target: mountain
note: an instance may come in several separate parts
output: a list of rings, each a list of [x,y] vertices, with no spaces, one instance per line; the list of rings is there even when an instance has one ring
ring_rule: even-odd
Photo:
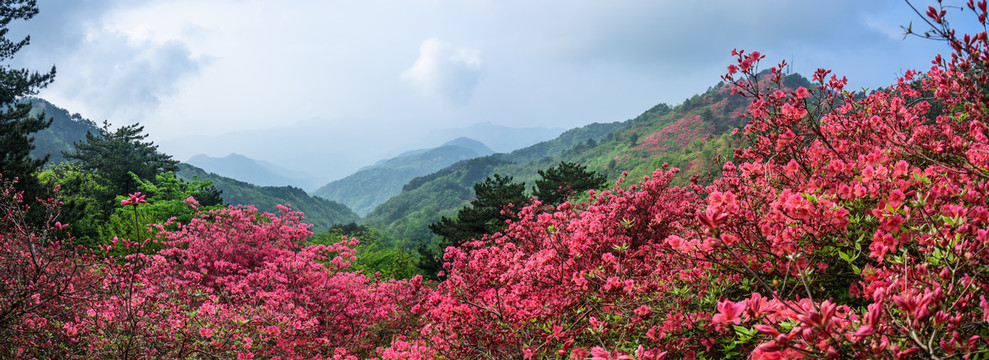
[[[432,138],[446,139],[455,137],[474,139],[488,145],[496,152],[508,152],[555,138],[566,130],[562,128],[548,128],[540,127],[516,128],[497,125],[488,122],[484,122],[461,128],[434,130],[428,136]]]
[[[472,185],[495,173],[514,177],[515,183],[525,183],[529,189],[539,177],[538,170],[548,169],[564,161],[582,164],[614,181],[621,176],[631,180],[628,185],[667,163],[682,170],[676,181],[684,186],[693,179],[703,183],[720,174],[720,160],[730,159],[733,149],[744,139],[731,135],[732,130],[745,126],[744,118],[738,117],[747,109],[748,101],[739,95],[732,95],[730,86],[720,83],[702,94],[698,94],[674,107],[664,104],[657,105],[633,119],[607,124],[594,124],[569,130],[555,139],[510,152],[461,162],[431,174],[412,179],[399,194],[378,206],[364,217],[363,223],[412,242],[429,241],[434,235],[425,227],[443,217],[452,215],[473,198]],[[789,75],[783,83],[792,90],[799,86],[814,88],[807,79],[799,75]]]
[[[482,143],[468,138],[457,138],[435,148],[415,150],[403,153],[396,157],[378,162],[342,179],[331,182],[315,191],[313,195],[340,202],[350,207],[358,214],[365,215],[377,206],[400,192],[404,184],[416,177],[432,173],[459,161],[492,154],[493,151]]]
[[[35,116],[43,112],[46,117],[52,118],[53,122],[49,127],[36,133],[34,141],[35,148],[30,155],[40,158],[48,154],[49,158],[48,164],[56,164],[65,161],[61,151],[73,151],[73,142],[83,142],[87,132],[99,134],[99,128],[96,123],[83,118],[77,113],[71,114],[66,110],[58,107],[43,99],[33,97],[28,99],[32,105],[31,115]]]
[[[452,139],[466,137],[482,142],[495,151],[505,152],[553,138],[564,130],[537,127],[515,128],[486,123],[459,128],[437,130],[406,124],[397,124],[384,117],[377,119],[344,118],[330,119],[312,119],[296,122],[280,121],[276,127],[268,129],[251,129],[235,130],[226,134],[199,135],[192,133],[172,138],[160,138],[156,140],[161,150],[178,158],[187,159],[199,153],[212,154],[237,153],[253,159],[266,161],[318,180],[320,185],[345,177],[378,160],[393,158],[411,149],[428,149],[440,146]],[[372,145],[362,138],[348,135],[364,130],[367,126],[375,126],[381,130],[375,134],[376,139]]]
[[[318,187],[320,183],[308,175],[290,170],[266,161],[257,160],[238,154],[232,153],[224,157],[220,158],[199,154],[188,159],[186,163],[199,167],[208,172],[262,186],[282,186],[289,185],[301,188],[308,191]]]
[[[347,224],[360,220],[359,216],[343,204],[321,198],[311,196],[301,189],[290,186],[259,186],[211,173],[189,164],[179,163],[180,171],[176,174],[180,179],[189,180],[211,180],[216,188],[222,191],[222,197],[225,203],[232,204],[254,205],[260,210],[268,212],[277,212],[277,204],[291,204],[293,210],[302,211],[305,215],[305,222],[315,225],[314,232],[327,230],[334,224]]]
[[[459,162],[436,172],[415,178],[403,186],[400,193],[381,204],[365,216],[364,224],[378,228],[397,237],[417,242],[430,239],[433,235],[426,226],[439,220],[441,216],[451,216],[461,207],[474,198],[473,185],[478,182],[495,173],[517,176],[528,171],[518,166],[520,162],[547,163],[566,150],[579,145],[599,141],[623,125],[617,122],[604,124],[596,123],[569,130],[552,140],[546,141],[506,154],[497,154]],[[534,178],[536,172],[534,167],[531,174],[526,174],[526,178]],[[547,168],[556,164],[539,168]]]

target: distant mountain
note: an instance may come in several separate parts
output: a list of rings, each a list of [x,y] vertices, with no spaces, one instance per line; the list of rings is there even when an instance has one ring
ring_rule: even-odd
[[[61,151],[74,151],[73,142],[84,142],[87,131],[98,135],[100,130],[97,124],[81,117],[79,113],[71,114],[66,110],[58,107],[43,99],[37,98],[28,98],[32,105],[31,115],[36,115],[44,112],[46,117],[52,118],[53,122],[49,128],[40,131],[34,135],[34,141],[35,149],[30,153],[39,159],[49,153],[49,164],[56,164],[65,161]]]
[[[321,183],[305,174],[293,171],[265,161],[252,159],[243,155],[232,153],[224,157],[220,158],[199,154],[188,159],[186,163],[199,167],[208,172],[262,186],[283,186],[290,185],[310,191],[318,187]]]
[[[313,192],[314,195],[346,204],[360,215],[365,215],[377,206],[400,192],[403,185],[413,178],[431,173],[460,161],[492,154],[493,151],[482,143],[468,138],[458,138],[435,148],[409,151],[394,158],[380,161],[340,180],[333,181]]]
[[[192,165],[184,163],[179,163],[180,171],[176,174],[180,179],[191,180],[197,179],[213,181],[213,185],[222,192],[222,197],[225,203],[231,204],[254,205],[260,210],[268,212],[277,212],[277,204],[291,204],[294,210],[302,211],[305,215],[305,222],[316,225],[315,231],[323,231],[336,224],[346,224],[360,220],[359,216],[345,205],[325,199],[311,196],[301,189],[290,186],[259,186],[211,173]]]
[[[650,174],[665,163],[681,169],[681,173],[674,181],[684,186],[693,179],[703,183],[709,181],[720,174],[720,164],[731,157],[732,151],[743,139],[731,135],[732,130],[745,126],[745,119],[738,116],[747,109],[748,101],[739,95],[732,95],[730,85],[720,83],[702,94],[698,94],[674,107],[662,103],[627,121],[605,124],[594,124],[569,130],[555,139],[510,152],[461,162],[431,174],[415,178],[405,185],[400,193],[377,207],[364,217],[363,223],[412,242],[429,241],[433,236],[426,226],[454,213],[473,198],[472,185],[493,174],[512,176],[516,183],[525,183],[528,189],[532,188],[540,170],[552,167],[563,161],[580,163],[612,180],[617,180],[625,170],[631,182]],[[791,90],[799,86],[814,88],[807,79],[799,75],[789,75],[782,83]]]
[[[461,128],[435,130],[429,136],[433,138],[445,139],[452,138],[471,138],[488,145],[496,152],[508,152],[555,138],[567,129],[561,128],[548,128],[540,127],[516,128],[496,125],[489,122],[485,122]]]
[[[319,180],[319,185],[345,177],[378,160],[393,158],[411,149],[428,149],[440,146],[451,139],[466,137],[479,141],[497,152],[507,152],[552,138],[566,130],[559,128],[550,129],[537,127],[515,128],[485,123],[460,128],[439,130],[406,125],[397,125],[387,120],[352,118],[321,119],[316,118],[297,122],[287,121],[269,129],[250,129],[234,130],[230,133],[205,135],[192,133],[177,137],[155,140],[162,150],[178,158],[187,159],[199,153],[218,154],[237,153],[256,160],[263,160]],[[350,136],[373,126],[379,127],[373,146],[364,137]]]

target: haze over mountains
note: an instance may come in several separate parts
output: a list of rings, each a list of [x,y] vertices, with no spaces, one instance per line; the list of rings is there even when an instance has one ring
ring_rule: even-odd
[[[467,138],[457,138],[433,149],[423,149],[406,152],[394,158],[380,161],[349,176],[332,182],[313,192],[314,195],[343,203],[362,216],[373,210],[378,205],[399,193],[404,185],[414,178],[432,173],[459,161],[471,159],[495,153],[479,141]]]
[[[538,127],[516,128],[483,123],[460,128],[444,129],[423,129],[418,133],[393,134],[385,131],[381,131],[381,138],[372,144],[347,136],[353,131],[357,131],[357,127],[344,129],[325,121],[309,120],[266,130],[243,130],[216,136],[190,134],[180,138],[158,141],[162,150],[178,159],[189,159],[200,154],[215,158],[235,154],[252,159],[263,161],[294,172],[289,178],[306,178],[310,179],[292,185],[304,188],[317,187],[349,175],[380,160],[392,158],[412,149],[426,149],[441,146],[446,142],[461,137],[471,138],[484,144],[496,152],[506,152],[554,138],[567,129]],[[205,170],[217,172],[232,170],[238,159],[230,159],[234,165],[219,165],[214,169],[204,165]],[[190,149],[196,149],[194,153],[190,153]]]
[[[189,164],[217,174],[261,186],[280,186],[291,185],[310,192],[321,185],[319,181],[304,173],[294,171],[266,161],[252,159],[239,154],[232,153],[221,158],[200,154],[194,156],[185,162]]]

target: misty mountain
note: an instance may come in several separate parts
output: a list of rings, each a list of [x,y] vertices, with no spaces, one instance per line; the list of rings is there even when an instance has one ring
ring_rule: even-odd
[[[235,153],[257,160],[266,161],[316,180],[321,184],[340,179],[382,159],[394,158],[412,149],[428,149],[441,146],[452,139],[467,137],[481,142],[496,151],[508,151],[553,138],[564,130],[535,127],[527,128],[515,128],[489,124],[481,124],[461,128],[440,130],[424,129],[395,131],[393,125],[380,120],[358,119],[313,119],[294,123],[286,123],[270,129],[248,130],[238,130],[226,134],[205,136],[193,134],[171,139],[155,139],[161,150],[178,158],[189,158],[198,153],[213,154]],[[372,124],[382,130],[375,134],[377,140],[372,143],[347,135],[364,129]]]
[[[284,186],[289,185],[301,188],[306,191],[310,191],[318,187],[320,183],[306,174],[297,172],[266,161],[252,159],[239,154],[232,153],[221,158],[200,154],[193,156],[185,162],[198,167],[208,172],[262,186]]]
[[[195,166],[184,163],[178,163],[180,170],[175,175],[184,180],[209,180],[213,182],[213,186],[222,191],[221,195],[225,203],[229,204],[252,205],[256,206],[259,210],[273,213],[277,212],[276,204],[290,204],[293,210],[302,211],[305,217],[304,222],[317,226],[312,231],[324,231],[336,224],[347,224],[359,220],[359,216],[346,206],[337,202],[317,197],[311,196],[301,189],[290,186],[259,186],[238,180],[208,172]]]
[[[547,128],[541,127],[515,128],[496,125],[489,122],[485,122],[461,128],[435,130],[430,133],[430,137],[443,139],[448,138],[461,137],[474,139],[490,146],[495,152],[506,153],[545,141],[553,139],[568,129],[561,128]]]
[[[437,221],[443,216],[451,216],[466,203],[474,199],[473,185],[496,173],[516,176],[516,183],[520,179],[531,179],[535,177],[538,169],[548,168],[556,164],[544,165],[555,161],[564,151],[602,140],[624,124],[616,122],[607,124],[596,123],[568,130],[556,138],[505,154],[501,153],[462,161],[427,175],[414,178],[404,185],[399,193],[376,207],[364,217],[364,223],[401,238],[415,242],[428,241],[433,235],[427,226]]]
[[[35,149],[31,150],[31,155],[38,158],[49,155],[49,164],[57,164],[65,161],[61,151],[73,151],[73,142],[85,142],[86,132],[99,133],[99,128],[96,123],[82,117],[77,113],[71,114],[66,110],[56,106],[46,100],[32,97],[27,99],[32,103],[31,115],[35,116],[43,112],[45,116],[54,120],[49,127],[34,134],[34,141]]]
[[[409,151],[390,159],[382,160],[342,179],[331,182],[315,191],[313,195],[340,202],[348,206],[362,216],[401,191],[403,185],[413,178],[431,173],[460,161],[491,154],[495,152],[479,141],[466,138],[458,138],[435,148]]]

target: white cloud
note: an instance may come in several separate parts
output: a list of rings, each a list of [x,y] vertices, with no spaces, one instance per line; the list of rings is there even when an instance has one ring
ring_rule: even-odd
[[[19,23],[13,29],[15,37],[31,35],[32,44],[19,53],[15,66],[44,69],[54,63],[58,70],[55,82],[39,95],[98,121],[106,119],[115,124],[129,123],[144,120],[147,115],[157,112],[163,99],[179,92],[183,81],[197,75],[205,62],[206,56],[193,56],[186,39],[162,37],[158,28],[141,22],[132,26],[121,26],[117,19],[127,19],[120,13],[145,5],[147,1],[103,0],[84,1],[42,0],[39,5],[40,14],[27,22]]]
[[[441,97],[457,104],[464,105],[469,102],[473,91],[480,81],[484,74],[484,65],[480,50],[467,47],[458,47],[434,38],[429,38],[422,43],[419,49],[419,56],[412,67],[402,72],[401,77],[419,91],[427,95]]]
[[[149,113],[156,111],[163,98],[172,95],[177,91],[182,80],[197,74],[204,61],[192,57],[186,44],[175,40],[160,42],[138,39],[119,32],[103,32],[85,41],[85,45],[78,48],[72,55],[77,60],[62,63],[58,66],[59,74],[53,92],[72,94],[73,99],[84,104],[98,120],[108,119],[115,123],[127,123],[141,120]]]

